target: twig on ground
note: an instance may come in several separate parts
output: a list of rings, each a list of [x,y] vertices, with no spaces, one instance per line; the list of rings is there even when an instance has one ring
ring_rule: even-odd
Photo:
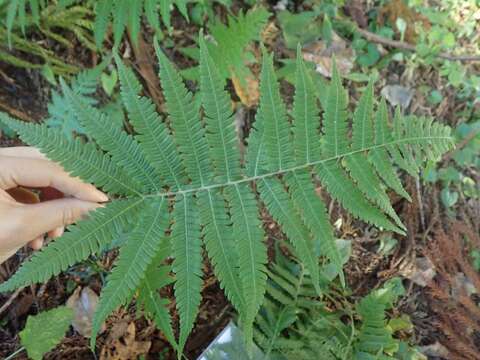
[[[0,315],[5,311],[18,296],[22,290],[21,288],[19,289],[17,289],[9,298],[0,308]]]
[[[27,114],[17,109],[15,109],[4,103],[0,101],[0,109],[19,119],[29,122],[34,122],[34,120]]]
[[[369,41],[387,46],[415,52],[416,50],[416,46],[412,44],[401,41],[388,39],[373,33],[367,30],[359,28],[358,26],[355,26],[355,31],[359,32],[363,36]],[[455,55],[450,53],[442,52],[435,55],[438,57],[444,59],[453,61],[472,62],[480,61],[480,55],[471,55],[467,54],[463,55]]]

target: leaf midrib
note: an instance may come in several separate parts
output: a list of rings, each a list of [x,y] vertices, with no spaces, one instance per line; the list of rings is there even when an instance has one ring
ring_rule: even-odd
[[[183,195],[191,193],[196,193],[202,191],[239,185],[243,183],[255,182],[255,181],[284,174],[298,170],[304,169],[330,161],[338,160],[344,157],[381,148],[386,148],[390,146],[417,141],[439,141],[444,140],[452,141],[452,136],[431,136],[429,137],[411,137],[398,140],[394,140],[383,144],[374,145],[340,154],[334,155],[320,160],[309,162],[288,168],[276,171],[253,176],[233,181],[203,186],[172,192],[162,192],[143,195],[144,198],[157,197],[174,197],[178,195]]]

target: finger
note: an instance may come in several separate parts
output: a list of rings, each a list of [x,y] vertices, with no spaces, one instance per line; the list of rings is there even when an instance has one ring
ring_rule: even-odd
[[[28,244],[30,248],[31,248],[34,250],[40,250],[43,246],[44,241],[44,237],[42,236],[39,237],[33,240]]]
[[[48,235],[51,238],[58,238],[62,236],[65,228],[62,226],[63,227],[59,227],[49,232]]]
[[[94,202],[103,202],[108,201],[108,197],[102,192],[98,190],[92,185],[84,183],[79,178],[74,178],[69,175],[58,165],[52,162],[46,160],[26,158],[18,158],[6,156],[0,156],[0,169],[2,169],[0,176],[0,188],[7,189],[15,187],[19,185],[29,187],[54,187],[62,192],[82,200]]]
[[[23,224],[28,225],[21,228],[22,235],[18,237],[25,239],[33,239],[42,234],[47,233],[57,228],[69,225],[79,220],[84,217],[90,212],[102,206],[96,203],[88,202],[76,199],[58,199],[60,200],[49,201],[41,203],[29,205],[25,205],[18,209],[20,218]]]
[[[14,147],[0,148],[0,156],[5,156],[25,158],[48,160],[46,156],[40,152],[37,148],[32,147],[18,146],[19,147]]]

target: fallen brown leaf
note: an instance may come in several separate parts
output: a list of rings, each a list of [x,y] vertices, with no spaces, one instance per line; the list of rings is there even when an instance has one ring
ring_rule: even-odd
[[[413,44],[416,42],[417,34],[415,30],[415,22],[422,22],[422,28],[426,31],[430,30],[431,25],[428,19],[423,15],[417,12],[412,8],[405,4],[404,0],[392,0],[382,7],[379,12],[378,21],[380,25],[384,25],[387,19],[396,31],[396,22],[398,18],[402,18],[406,22],[407,26],[405,33],[405,41]]]
[[[347,75],[353,67],[353,63],[355,56],[354,50],[348,45],[346,41],[339,36],[334,32],[332,32],[332,40],[330,45],[328,46],[326,42],[322,40],[316,41],[304,47],[302,51],[304,60],[312,62],[316,65],[316,71],[326,77],[331,77],[333,61],[333,57],[335,57],[337,68],[340,74]]]
[[[135,338],[136,334],[136,330],[134,322],[131,322],[126,329],[126,333],[121,337],[112,342],[107,342],[103,348],[100,355],[100,360],[136,360],[139,356],[147,354],[151,346],[151,341],[137,341]]]
[[[240,99],[242,103],[248,108],[256,106],[258,104],[260,95],[259,90],[259,83],[257,79],[250,75],[244,79],[240,80],[234,73],[232,76],[232,81],[235,91],[237,95]]]
[[[98,295],[88,287],[83,288],[77,287],[73,294],[68,299],[66,305],[74,311],[74,318],[72,322],[73,328],[80,334],[85,337],[91,337],[93,316],[98,303]],[[102,326],[101,332],[105,331],[105,326]]]

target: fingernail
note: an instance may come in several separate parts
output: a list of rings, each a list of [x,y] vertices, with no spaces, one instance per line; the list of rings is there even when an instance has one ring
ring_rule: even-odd
[[[98,197],[100,202],[105,202],[109,201],[109,197],[104,193],[100,191],[97,190]]]

